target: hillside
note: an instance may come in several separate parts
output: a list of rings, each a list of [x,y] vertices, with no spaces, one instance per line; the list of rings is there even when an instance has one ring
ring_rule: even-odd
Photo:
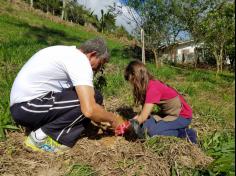
[[[225,72],[216,77],[214,71],[202,70],[183,69],[167,65],[157,70],[152,62],[148,62],[147,66],[155,77],[166,82],[181,92],[192,107],[194,112],[192,127],[198,131],[198,144],[194,145],[184,140],[170,137],[154,137],[144,141],[128,139],[121,137],[114,137],[111,133],[100,128],[95,125],[90,128],[72,150],[62,155],[39,153],[30,151],[23,146],[24,134],[24,128],[17,126],[12,122],[9,110],[9,95],[14,78],[22,66],[36,51],[47,46],[60,44],[69,45],[78,45],[88,39],[102,35],[81,26],[62,21],[60,19],[30,8],[19,0],[15,0],[11,3],[4,0],[0,0],[0,116],[0,151],[0,175],[72,175],[112,175],[116,176],[125,175],[158,175],[162,176],[177,175],[234,175],[235,131],[235,74]],[[105,78],[104,84],[98,81],[100,75],[96,76],[95,85],[102,90],[105,100],[105,108],[131,119],[134,112],[138,113],[139,107],[133,106],[131,89],[123,77],[124,68],[132,58],[128,49],[128,42],[108,36],[102,36],[107,40],[112,59],[107,65],[104,72]]]

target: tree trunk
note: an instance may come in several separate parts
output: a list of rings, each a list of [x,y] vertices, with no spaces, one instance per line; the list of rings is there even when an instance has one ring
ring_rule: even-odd
[[[216,71],[217,76],[220,70],[220,61],[219,57],[220,57],[215,50],[213,53],[216,60],[217,68],[217,73]]]
[[[224,44],[223,43],[220,45],[220,49],[217,53],[217,49],[214,49],[213,54],[216,60],[217,68],[217,75],[220,71],[222,74],[223,68],[223,48]]]
[[[49,5],[47,4],[46,10],[47,12],[45,13],[49,14]]]
[[[223,44],[221,44],[220,53],[219,60],[220,58],[220,71],[222,74],[223,70]]]
[[[198,52],[196,48],[194,48],[194,68],[197,68],[198,60]]]
[[[30,0],[30,7],[33,8],[33,0]]]
[[[66,4],[66,0],[63,0],[62,12],[61,17],[62,21],[65,17],[65,10]]]
[[[161,64],[159,59],[158,58],[158,54],[155,48],[153,48],[152,51],[154,55],[155,60],[155,64],[157,68],[160,68]]]
[[[172,62],[175,64],[177,64],[177,52],[176,45],[173,45],[172,48],[173,55],[172,58]]]

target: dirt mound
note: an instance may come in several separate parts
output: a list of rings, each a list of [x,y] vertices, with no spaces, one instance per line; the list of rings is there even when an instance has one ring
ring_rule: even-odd
[[[25,134],[16,132],[14,133],[10,133],[7,141],[0,143],[0,152],[1,156],[0,161],[0,175],[12,175],[27,176],[25,175],[55,176],[66,175],[74,164],[85,164],[91,166],[94,171],[97,175],[111,175],[115,176],[122,175],[157,175],[164,176],[171,175],[171,168],[176,165],[188,168],[205,168],[212,160],[211,158],[206,156],[198,147],[185,141],[174,138],[167,138],[161,137],[149,139],[148,142],[138,141],[128,141],[122,137],[117,137],[106,135],[100,135],[100,138],[94,138],[84,137],[78,141],[76,145],[69,151],[63,154],[52,154],[37,152],[33,152],[25,148],[22,143]]]

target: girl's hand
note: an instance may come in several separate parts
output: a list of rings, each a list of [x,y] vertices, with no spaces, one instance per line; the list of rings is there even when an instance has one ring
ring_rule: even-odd
[[[153,118],[158,122],[163,120],[163,118],[161,118],[161,117],[157,115],[153,115]]]

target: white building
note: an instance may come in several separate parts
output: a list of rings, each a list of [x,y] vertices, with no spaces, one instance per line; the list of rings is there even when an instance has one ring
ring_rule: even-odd
[[[167,60],[172,62],[183,63],[194,63],[196,59],[201,62],[203,57],[202,52],[202,51],[199,46],[194,43],[194,41],[190,40],[192,41],[181,42],[177,43],[167,46],[163,46],[159,48],[160,57],[162,57],[162,60]]]

